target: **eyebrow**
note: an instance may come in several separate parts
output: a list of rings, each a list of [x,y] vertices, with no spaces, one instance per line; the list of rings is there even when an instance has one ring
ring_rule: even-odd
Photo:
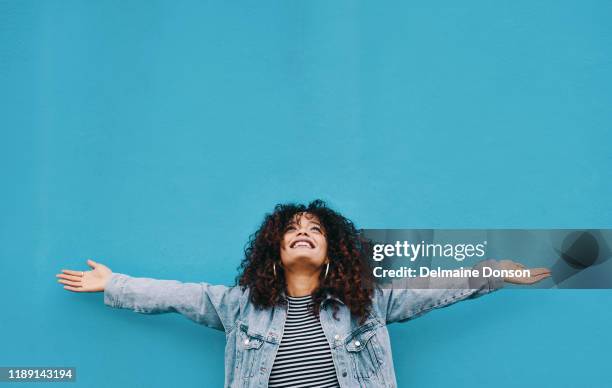
[[[309,223],[315,224],[321,227],[323,226],[319,223],[320,222],[308,220]],[[293,220],[289,222],[288,225],[295,225],[298,223],[294,220]]]

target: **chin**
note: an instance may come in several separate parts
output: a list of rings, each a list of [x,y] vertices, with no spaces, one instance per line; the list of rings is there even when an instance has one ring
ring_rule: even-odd
[[[300,265],[306,265],[310,267],[320,267],[322,264],[324,260],[323,258],[314,258],[310,256],[297,256],[295,257],[289,258],[286,262],[285,266]]]

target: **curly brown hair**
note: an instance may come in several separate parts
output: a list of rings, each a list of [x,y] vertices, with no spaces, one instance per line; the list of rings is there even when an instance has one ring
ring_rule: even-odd
[[[342,301],[348,308],[353,316],[357,317],[363,324],[371,310],[374,281],[367,256],[370,242],[361,235],[350,220],[328,207],[324,201],[317,199],[307,205],[290,203],[276,205],[273,212],[266,215],[258,230],[251,235],[245,247],[245,256],[239,267],[240,274],[236,278],[237,285],[250,289],[250,300],[257,308],[267,308],[283,303],[282,293],[287,294],[284,272],[280,265],[280,248],[285,229],[295,216],[305,213],[317,216],[324,227],[328,246],[327,252],[330,262],[327,278],[321,270],[319,286],[312,294],[313,304],[313,312],[318,316],[321,304],[328,294]],[[338,310],[338,306],[334,304],[334,318]],[[276,262],[276,276],[274,276],[273,266]]]

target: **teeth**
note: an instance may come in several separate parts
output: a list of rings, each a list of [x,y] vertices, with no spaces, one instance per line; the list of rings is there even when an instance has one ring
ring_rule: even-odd
[[[299,246],[306,247],[310,248],[312,246],[307,242],[303,242],[301,241],[296,243],[292,246],[297,247]]]

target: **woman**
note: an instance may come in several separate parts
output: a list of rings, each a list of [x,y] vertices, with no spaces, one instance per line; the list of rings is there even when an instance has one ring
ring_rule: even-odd
[[[77,292],[104,292],[104,303],[112,307],[129,309],[141,313],[177,312],[196,322],[225,332],[227,340],[225,351],[225,387],[395,387],[396,383],[387,324],[412,319],[435,308],[443,307],[464,299],[476,297],[501,288],[504,281],[525,284],[534,283],[549,276],[550,270],[543,268],[531,270],[531,278],[455,279],[452,287],[433,289],[414,289],[405,284],[400,288],[383,289],[375,286],[369,264],[369,242],[360,235],[351,221],[329,208],[323,201],[315,200],[307,206],[290,204],[276,206],[274,212],[266,216],[258,231],[251,236],[235,287],[133,277],[112,271],[104,265],[88,260],[91,271],[63,270],[57,277],[67,290]],[[500,269],[519,269],[521,265],[508,260],[496,261],[479,262]]]

